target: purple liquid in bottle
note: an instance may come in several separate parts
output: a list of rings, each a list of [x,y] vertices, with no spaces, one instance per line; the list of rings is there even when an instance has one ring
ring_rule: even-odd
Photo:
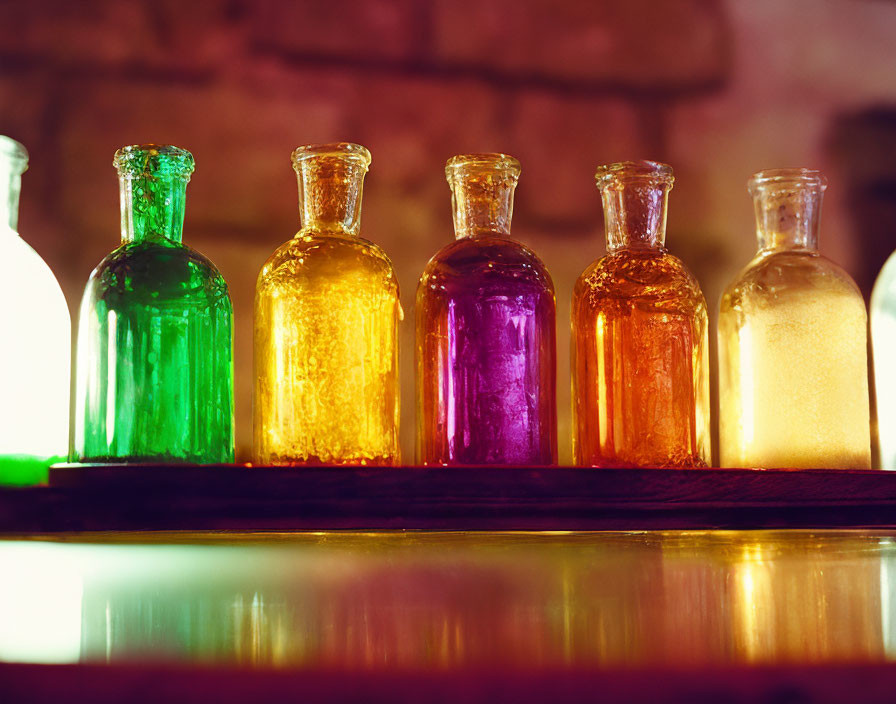
[[[519,164],[505,155],[477,155],[452,158],[446,170],[453,190],[457,241],[444,248],[429,262],[418,287],[416,309],[418,426],[418,457],[423,464],[462,465],[489,464],[544,465],[556,463],[556,404],[555,299],[550,275],[535,254],[507,235]]]

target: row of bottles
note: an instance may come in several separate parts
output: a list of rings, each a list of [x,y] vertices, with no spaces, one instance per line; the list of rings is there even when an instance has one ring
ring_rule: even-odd
[[[82,462],[233,462],[233,409],[232,308],[226,283],[210,261],[181,242],[186,188],[195,164],[189,152],[172,146],[145,145],[122,148],[114,156],[120,179],[122,244],[93,270],[85,292],[79,321],[70,458]],[[376,245],[359,237],[361,193],[371,154],[359,145],[341,143],[298,148],[293,155],[302,209],[302,229],[271,256],[259,274],[255,307],[254,461],[261,464],[399,464],[398,283],[389,259]],[[432,257],[420,280],[416,298],[417,462],[436,465],[493,464],[547,465],[557,463],[555,300],[550,274],[534,253],[508,235],[520,163],[505,154],[454,156],[447,165],[457,239]],[[719,319],[721,466],[868,468],[871,462],[865,304],[849,275],[817,252],[818,219],[825,182],[819,172],[792,169],[760,172],[749,184],[756,206],[759,252],[724,294]],[[711,461],[707,307],[698,283],[681,261],[665,250],[665,225],[672,170],[656,162],[627,162],[601,167],[596,174],[605,212],[608,253],[585,270],[575,286],[572,309],[573,448],[575,464],[590,466],[707,467]],[[69,319],[62,292],[46,265],[16,234],[19,186],[28,156],[21,145],[4,137],[0,143],[0,177],[7,190],[0,248],[0,325],[8,334],[2,344],[0,450],[3,480],[28,484],[64,453],[69,401]],[[872,330],[877,359],[883,466],[896,469],[894,380],[882,362],[896,342],[896,260],[889,261],[874,295]]]

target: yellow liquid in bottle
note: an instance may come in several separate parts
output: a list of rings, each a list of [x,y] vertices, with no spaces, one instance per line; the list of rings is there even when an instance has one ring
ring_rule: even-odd
[[[866,313],[863,299],[849,277],[833,263],[816,254],[805,252],[782,252],[759,256],[723,296],[719,320],[721,465],[731,467],[798,468],[870,468],[870,426],[867,376]]]
[[[348,464],[386,465],[399,464],[399,394],[397,345],[398,323],[401,316],[397,282],[389,258],[375,245],[352,235],[304,233],[280,247],[264,266],[259,277],[255,313],[255,368],[256,380],[254,416],[255,462],[267,464]]]

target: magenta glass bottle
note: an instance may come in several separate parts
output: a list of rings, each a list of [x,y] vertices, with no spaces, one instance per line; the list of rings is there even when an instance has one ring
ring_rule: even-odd
[[[557,463],[556,394],[555,296],[550,275],[536,254],[509,236],[514,191],[520,172],[519,161],[502,153],[453,156],[445,167],[452,194],[456,241],[443,248],[429,262],[419,282],[416,300],[417,425],[417,459],[425,465],[547,465]]]

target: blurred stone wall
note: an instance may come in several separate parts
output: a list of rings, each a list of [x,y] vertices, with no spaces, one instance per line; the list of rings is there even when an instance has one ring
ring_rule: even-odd
[[[723,287],[751,257],[756,246],[746,179],[760,168],[801,165],[826,169],[831,183],[823,222],[822,249],[858,276],[866,293],[882,254],[896,247],[896,231],[877,228],[874,247],[866,247],[857,213],[866,190],[892,215],[896,173],[882,146],[896,151],[894,120],[863,119],[864,111],[884,115],[896,102],[896,3],[883,0],[332,0],[325,2],[229,1],[0,0],[0,131],[26,144],[33,159],[23,185],[20,231],[58,274],[74,314],[91,268],[119,241],[118,191],[111,155],[121,145],[149,141],[175,144],[193,151],[198,167],[188,191],[185,241],[214,260],[230,284],[236,315],[237,425],[238,455],[245,460],[251,444],[251,335],[254,280],[265,258],[298,228],[297,190],[288,155],[300,143],[345,140],[366,144],[374,156],[365,191],[361,232],[391,254],[399,276],[406,319],[402,333],[403,449],[411,461],[414,431],[412,310],[416,281],[428,258],[453,237],[443,162],[454,153],[503,150],[519,158],[523,166],[512,233],[540,253],[554,277],[558,301],[558,375],[561,461],[569,462],[569,301],[574,281],[591,260],[603,254],[602,214],[592,175],[598,163],[647,157],[672,163],[678,180],[671,196],[667,245],[697,273],[713,314]],[[880,165],[870,186],[852,182],[865,160],[862,149]]]

